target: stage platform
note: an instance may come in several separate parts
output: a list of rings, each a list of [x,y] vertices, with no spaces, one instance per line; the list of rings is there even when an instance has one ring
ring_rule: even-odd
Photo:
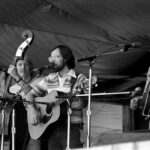
[[[148,131],[139,131],[141,132],[118,133],[104,133],[98,136],[97,138],[90,148],[92,150],[125,150],[147,150],[147,147],[144,146],[149,146],[150,148],[150,132]],[[9,148],[9,141],[7,138],[4,143],[4,150],[8,150]],[[86,150],[86,145],[83,146],[85,147],[79,150],[85,149]]]
[[[86,145],[84,148],[80,149],[71,149],[74,150],[89,150],[87,149],[94,150],[149,150],[150,148],[150,131],[146,131],[147,130],[143,131],[124,133],[104,133],[99,136],[95,142],[96,143],[89,148],[86,148]]]
[[[104,133],[99,136],[95,142],[94,146],[106,145],[111,144],[125,143],[130,142],[148,141],[149,140],[150,142],[150,131],[146,130],[142,131],[133,132],[123,133]]]
[[[147,141],[132,142],[125,143],[113,144],[102,146],[98,146],[89,148],[75,149],[71,149],[74,150],[90,150],[88,149],[93,150],[149,150],[150,148],[150,142],[149,140]]]

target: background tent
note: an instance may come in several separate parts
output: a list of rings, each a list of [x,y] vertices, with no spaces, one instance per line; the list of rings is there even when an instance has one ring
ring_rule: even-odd
[[[94,91],[124,91],[132,89],[138,86],[144,86],[147,71],[150,64],[150,56],[149,52],[150,42],[150,1],[148,0],[73,0],[0,0],[0,68],[6,70],[13,59],[17,49],[24,39],[21,36],[22,32],[28,29],[32,31],[34,36],[34,40],[27,50],[26,54],[29,54],[34,63],[37,68],[42,67],[48,64],[47,58],[49,55],[49,50],[59,44],[66,44],[72,48],[77,59],[87,56],[101,55],[96,60],[96,62],[93,66],[93,72],[98,76],[100,84]],[[121,52],[119,51],[125,47],[117,47],[118,44],[126,44],[132,43],[136,42],[140,42],[142,47],[136,48],[130,48],[125,52]],[[88,75],[88,61],[77,63],[76,69]],[[109,56],[104,54],[109,53]]]
[[[110,0],[105,1],[103,0],[75,0],[77,1],[69,0],[26,0],[22,1],[16,0],[0,0],[0,50],[1,54],[0,65],[1,68],[7,68],[10,63],[11,63],[17,49],[23,40],[20,35],[24,30],[29,29],[34,33],[34,41],[27,51],[33,60],[36,67],[40,67],[45,65],[48,63],[47,58],[50,49],[59,44],[66,44],[73,48],[76,58],[81,58],[84,56],[89,56],[99,54],[104,54],[107,52],[119,51],[122,47],[117,48],[116,45],[121,44],[125,44],[135,42],[141,42],[141,48],[135,49],[130,48],[127,52],[103,56],[96,59],[96,63],[93,67],[94,72],[101,78],[111,78],[115,76],[119,78],[124,76],[133,75],[137,76],[142,74],[147,71],[149,64],[149,37],[150,29],[149,27],[150,23],[149,19],[150,15],[149,4],[149,0],[124,0],[126,1],[118,0],[114,1]],[[88,69],[88,62],[77,63],[77,69],[87,73]]]

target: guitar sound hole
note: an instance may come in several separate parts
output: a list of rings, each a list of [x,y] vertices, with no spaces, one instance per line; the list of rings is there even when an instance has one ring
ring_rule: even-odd
[[[49,114],[52,112],[52,106],[51,105],[47,105],[46,109],[46,113]]]
[[[51,115],[44,115],[42,119],[43,124],[44,123],[46,123],[51,119],[52,115],[52,112]]]

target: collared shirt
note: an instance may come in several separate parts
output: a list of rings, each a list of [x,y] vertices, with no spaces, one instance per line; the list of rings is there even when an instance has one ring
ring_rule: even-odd
[[[42,80],[39,83],[36,87],[35,86],[33,91],[32,89],[32,93],[35,94],[35,90],[39,95],[39,96],[43,96],[50,92],[54,90],[57,91],[65,93],[69,93],[71,89],[71,79],[74,78],[76,79],[76,81],[72,89],[72,94],[78,94],[84,91],[84,92],[88,89],[84,89],[84,82],[87,79],[85,75],[81,74],[78,75],[78,77],[73,69],[71,69],[65,76],[64,74],[62,78],[57,71],[57,73],[51,73]],[[71,118],[71,122],[76,123],[81,123],[82,121],[82,100],[81,100],[78,98],[74,98],[71,104],[72,112]]]
[[[60,73],[52,73],[47,76],[35,87],[34,86],[34,90],[38,93],[39,93],[40,96],[45,95],[47,93],[49,93],[54,90],[57,91],[63,92],[65,93],[69,93],[71,88],[71,77],[76,78],[77,81],[76,82],[72,90],[73,92],[73,94],[81,93],[82,90],[84,90],[84,93],[87,93],[86,88],[84,88],[85,84],[84,86],[84,81],[87,79],[85,75],[81,74],[77,75],[79,76],[77,77],[74,70],[72,68],[67,74],[62,77],[58,74]],[[32,92],[34,93],[33,89]]]

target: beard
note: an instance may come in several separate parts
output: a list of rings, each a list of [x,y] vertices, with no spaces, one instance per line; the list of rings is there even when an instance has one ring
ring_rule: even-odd
[[[64,62],[60,65],[56,65],[58,64],[54,65],[54,70],[55,72],[59,72],[65,67],[65,63]]]

